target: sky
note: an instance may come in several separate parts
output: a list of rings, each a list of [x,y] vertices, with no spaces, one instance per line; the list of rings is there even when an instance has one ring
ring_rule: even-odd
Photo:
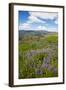
[[[19,30],[35,30],[35,31],[39,30],[43,30],[47,31],[56,32],[58,31],[58,13],[56,12],[52,13],[54,12],[49,12],[35,11],[19,11],[19,12],[18,16],[19,14],[18,20],[19,24],[18,28],[19,26]]]

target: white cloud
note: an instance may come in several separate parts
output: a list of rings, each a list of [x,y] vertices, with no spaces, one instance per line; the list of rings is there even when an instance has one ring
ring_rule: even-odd
[[[58,20],[56,18],[55,23],[56,24],[58,24]]]
[[[38,22],[41,23],[45,23],[45,21],[43,21],[37,18],[36,16],[30,15],[28,18],[29,21],[27,22],[30,23]]]
[[[29,30],[30,28],[30,24],[26,23],[22,24],[19,25],[19,30]]]
[[[47,31],[54,32],[58,32],[58,28],[54,27],[50,28],[47,28]]]
[[[33,29],[31,26],[31,24],[25,23],[24,24],[20,24],[19,26],[19,30],[35,30],[35,31],[39,30],[43,30],[53,32],[57,32],[58,29],[55,27],[47,28],[49,27],[41,26],[41,25],[36,27],[36,28]]]
[[[39,26],[38,25],[37,30],[46,30],[48,29],[44,26]]]
[[[19,26],[19,30],[37,30],[35,31],[40,30],[46,30],[48,29],[44,26],[39,25],[41,26],[35,26],[37,27],[33,29],[31,26],[31,24],[25,23],[24,24],[20,24]]]
[[[59,15],[56,13],[44,12],[29,12],[30,16],[37,17],[39,17],[43,19],[53,19]]]
[[[51,19],[52,20],[56,18],[57,17],[57,13],[53,13],[39,12],[29,12],[30,15],[29,16],[27,21],[26,22],[19,25],[19,30],[37,30],[35,31],[40,30],[42,30],[53,31],[51,32],[55,31],[53,32],[57,31],[57,27],[53,27],[49,28],[47,25],[47,27],[43,25],[43,24],[47,23],[44,21],[39,19],[39,18],[44,19]],[[58,22],[57,18],[54,22],[56,25]],[[40,24],[36,24],[34,28],[34,25],[35,23],[39,23]]]

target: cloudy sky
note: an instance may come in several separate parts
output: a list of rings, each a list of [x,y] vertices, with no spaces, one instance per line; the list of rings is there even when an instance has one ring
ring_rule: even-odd
[[[28,11],[19,11],[19,30],[37,30],[35,31],[40,30],[46,30],[44,31],[48,30],[47,31],[57,32],[58,28],[57,30],[58,26],[58,13],[44,12]]]

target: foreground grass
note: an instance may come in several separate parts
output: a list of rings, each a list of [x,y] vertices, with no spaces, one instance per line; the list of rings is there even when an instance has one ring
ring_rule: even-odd
[[[51,34],[53,35],[47,34],[49,35],[39,36],[41,37],[34,36],[24,37],[19,43],[19,76],[20,80],[22,78],[35,78],[50,77],[57,77],[58,75],[58,35],[56,34]]]

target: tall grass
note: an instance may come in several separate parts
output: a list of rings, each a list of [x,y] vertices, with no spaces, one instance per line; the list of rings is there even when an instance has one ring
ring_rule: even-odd
[[[28,39],[28,37],[23,38],[21,42],[20,40],[19,47],[19,76],[20,80],[22,78],[35,78],[50,77],[57,77],[58,75],[58,35],[56,34],[52,34],[53,35],[38,36],[40,37],[35,36],[37,37],[33,36],[31,38],[31,35]]]

